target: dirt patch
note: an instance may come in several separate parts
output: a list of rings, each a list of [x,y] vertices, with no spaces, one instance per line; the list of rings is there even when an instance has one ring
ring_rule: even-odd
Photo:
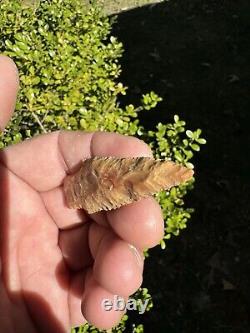
[[[188,199],[187,206],[195,207],[196,211],[187,229],[177,238],[170,240],[166,251],[155,249],[146,264],[145,283],[152,293],[155,305],[153,310],[140,319],[145,322],[145,332],[219,332],[250,332],[250,241],[250,214],[249,201],[250,195],[249,158],[250,136],[250,72],[249,68],[250,50],[250,4],[249,0],[205,1],[176,0],[153,6],[138,9],[121,14],[113,32],[123,42],[126,51],[122,61],[123,72],[121,81],[130,87],[128,94],[121,102],[138,104],[141,93],[153,90],[165,99],[155,111],[141,114],[141,120],[147,128],[153,128],[156,123],[171,121],[175,113],[186,119],[189,129],[201,128],[208,143],[196,159],[196,184],[195,189]]]

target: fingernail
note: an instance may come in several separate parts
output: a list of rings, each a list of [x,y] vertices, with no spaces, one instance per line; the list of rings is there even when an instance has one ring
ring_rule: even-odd
[[[135,246],[131,244],[129,244],[129,247],[130,249],[134,255],[136,259],[136,261],[139,267],[143,267],[144,259]]]

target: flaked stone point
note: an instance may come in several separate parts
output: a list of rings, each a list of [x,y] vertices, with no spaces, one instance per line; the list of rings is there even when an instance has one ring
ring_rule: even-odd
[[[74,209],[84,209],[90,214],[105,210],[105,211],[112,210],[155,194],[162,190],[169,190],[171,187],[176,186],[191,179],[194,173],[192,170],[168,160],[158,160],[148,157],[121,158],[113,157],[96,157],[84,160],[81,166],[77,172],[66,177],[64,181],[64,190],[68,207]]]

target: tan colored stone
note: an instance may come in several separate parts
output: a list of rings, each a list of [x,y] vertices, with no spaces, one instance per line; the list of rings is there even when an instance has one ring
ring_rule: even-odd
[[[78,209],[83,208],[89,213],[94,213],[103,210],[109,210],[118,208],[122,206],[157,193],[162,190],[167,190],[188,180],[192,177],[193,171],[185,167],[171,161],[157,160],[147,157],[126,158],[106,157],[95,157],[83,161],[82,166],[75,174],[67,176],[64,182],[64,189],[67,203],[70,208]]]

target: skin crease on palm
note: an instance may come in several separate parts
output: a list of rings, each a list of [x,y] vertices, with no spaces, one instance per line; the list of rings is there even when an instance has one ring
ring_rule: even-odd
[[[80,325],[87,321],[101,329],[108,329],[116,325],[124,313],[120,311],[104,311],[100,302],[105,298],[113,299],[113,295],[127,297],[135,292],[142,284],[143,262],[142,250],[157,245],[163,236],[163,220],[160,207],[153,198],[145,199],[113,211],[88,215],[82,210],[74,210],[67,208],[63,194],[62,185],[64,177],[77,167],[82,159],[94,156],[152,156],[151,152],[147,145],[138,139],[117,134],[100,132],[93,133],[66,131],[58,131],[31,139],[0,151],[0,253],[1,263],[0,286],[0,332],[23,332],[27,333],[40,332],[53,332],[62,333],[70,331],[70,327]],[[0,56],[0,126],[2,131],[12,115],[19,87],[18,74],[15,64],[8,57]]]

